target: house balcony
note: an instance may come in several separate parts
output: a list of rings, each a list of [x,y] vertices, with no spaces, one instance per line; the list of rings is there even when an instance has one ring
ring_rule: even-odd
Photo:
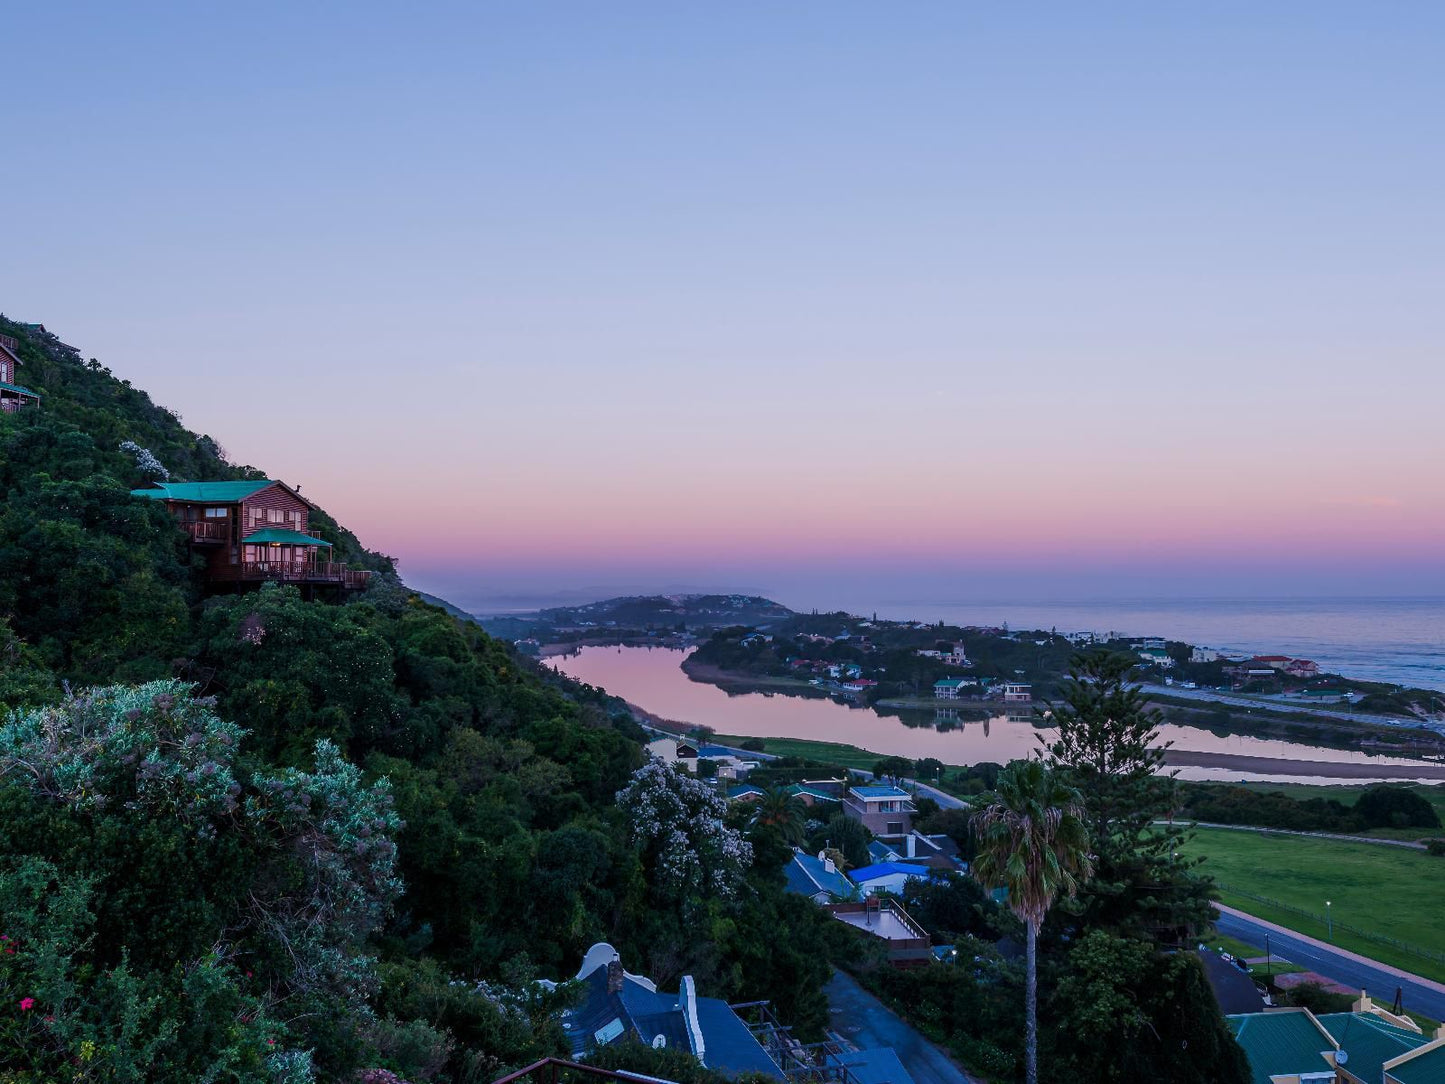
[[[222,519],[181,521],[180,525],[187,534],[192,543],[211,544],[224,544],[229,541],[230,531],[229,521]]]
[[[365,570],[352,570],[340,562],[309,562],[265,561],[216,566],[210,569],[208,575],[213,582],[234,583],[275,582],[308,585],[331,585],[353,590],[364,588],[372,572]]]

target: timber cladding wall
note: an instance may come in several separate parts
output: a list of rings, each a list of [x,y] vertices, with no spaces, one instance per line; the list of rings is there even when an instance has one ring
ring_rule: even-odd
[[[247,497],[242,501],[240,513],[242,538],[265,528],[282,528],[307,533],[309,506],[306,502],[278,484],[274,484]]]

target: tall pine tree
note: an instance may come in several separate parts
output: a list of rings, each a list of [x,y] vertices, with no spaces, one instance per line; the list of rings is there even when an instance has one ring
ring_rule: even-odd
[[[1159,716],[1129,677],[1135,661],[1127,655],[1101,650],[1075,656],[1060,704],[1051,705],[1057,737],[1043,740],[1048,766],[1061,773],[1083,795],[1095,861],[1095,878],[1079,893],[1083,924],[1164,945],[1187,944],[1211,924],[1212,883],[1196,871],[1197,861],[1184,858],[1180,852],[1188,833],[1173,822],[1177,803],[1175,779],[1164,768],[1165,743],[1159,743]]]

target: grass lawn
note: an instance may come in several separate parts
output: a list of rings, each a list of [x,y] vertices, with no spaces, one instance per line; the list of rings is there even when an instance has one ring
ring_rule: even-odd
[[[1200,829],[1188,849],[1207,858],[1202,868],[1221,882],[1222,901],[1256,916],[1322,940],[1329,939],[1324,920],[1305,917],[1237,894],[1246,891],[1323,916],[1327,899],[1336,923],[1333,940],[1340,946],[1427,977],[1445,981],[1445,965],[1341,930],[1341,922],[1438,953],[1445,953],[1445,923],[1441,923],[1441,901],[1445,899],[1445,860],[1402,848],[1249,832]]]

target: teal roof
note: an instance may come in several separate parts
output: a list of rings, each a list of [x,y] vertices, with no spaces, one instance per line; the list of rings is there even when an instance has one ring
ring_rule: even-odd
[[[36,398],[40,398],[39,394],[25,387],[8,383],[0,382],[0,390],[10,391],[15,393]]]
[[[1328,1072],[1330,1065],[1323,1055],[1325,1051],[1333,1049],[1333,1045],[1307,1011],[1286,1011],[1243,1014],[1227,1017],[1227,1021],[1248,1058],[1255,1084],[1269,1084],[1273,1076]]]
[[[1381,1080],[1383,1063],[1417,1049],[1430,1041],[1420,1034],[1391,1025],[1372,1013],[1348,1013],[1320,1014],[1317,1019],[1348,1054],[1347,1068],[1351,1074],[1372,1082]]]
[[[1445,1084],[1445,1047],[1437,1047],[1422,1052],[1388,1071],[1388,1081],[1397,1081],[1401,1084]]]
[[[316,537],[291,530],[276,528],[266,528],[242,537],[243,544],[283,544],[330,548],[332,544]]]
[[[235,503],[275,483],[269,479],[246,481],[189,482],[168,482],[156,483],[154,488],[131,490],[133,496],[162,500],[227,503]]]

